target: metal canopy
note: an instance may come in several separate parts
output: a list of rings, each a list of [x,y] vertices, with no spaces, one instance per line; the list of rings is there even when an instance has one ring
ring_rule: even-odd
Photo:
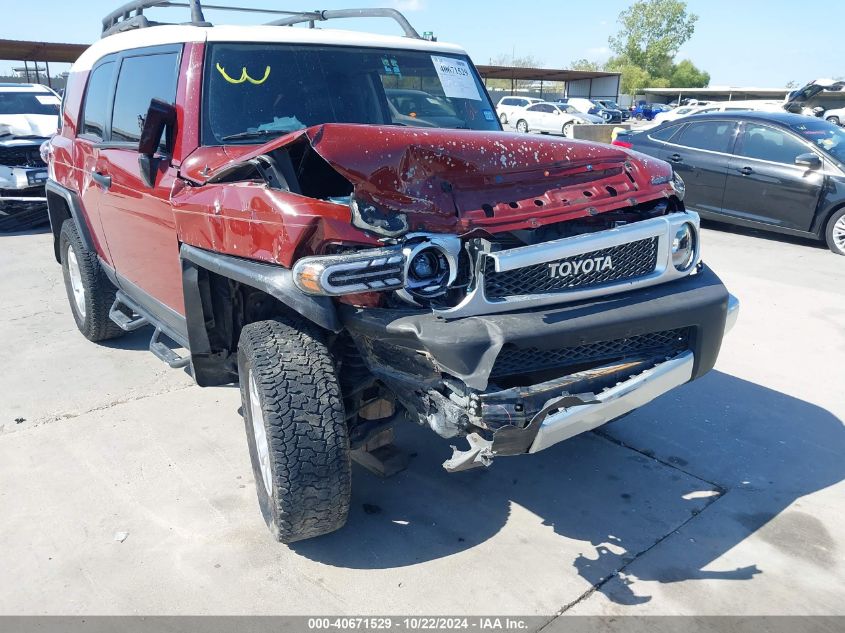
[[[11,60],[23,60],[43,62],[58,62],[73,63],[89,45],[85,44],[56,43],[0,39],[0,59]]]
[[[594,79],[604,77],[619,77],[620,73],[596,71],[584,71],[561,69],[532,68],[504,66],[478,65],[477,68],[482,77],[486,79],[503,79],[515,81],[519,80],[528,81],[556,81],[565,82],[583,79]]]

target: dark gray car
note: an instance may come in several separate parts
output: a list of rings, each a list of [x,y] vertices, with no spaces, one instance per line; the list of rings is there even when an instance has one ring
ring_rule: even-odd
[[[614,143],[670,162],[686,184],[685,205],[705,218],[784,233],[824,239],[833,252],[845,255],[845,130],[823,120],[789,113],[748,112],[705,113],[668,122],[644,131],[620,133]]]

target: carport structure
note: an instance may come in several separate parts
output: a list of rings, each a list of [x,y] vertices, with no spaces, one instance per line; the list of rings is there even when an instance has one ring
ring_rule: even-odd
[[[618,101],[620,86],[620,73],[597,71],[582,71],[576,70],[487,65],[478,65],[477,69],[487,85],[489,79],[500,79],[509,80],[511,85],[510,93],[514,95],[517,81],[539,82],[540,97],[542,97],[545,82],[561,82],[565,84],[565,93],[567,97],[601,98]]]
[[[0,59],[11,60],[19,60],[23,61],[26,82],[41,83],[41,76],[39,64],[43,61],[48,86],[52,87],[52,80],[50,74],[49,63],[73,63],[89,45],[83,44],[59,43],[0,39]],[[33,62],[33,69],[29,67],[29,62]]]

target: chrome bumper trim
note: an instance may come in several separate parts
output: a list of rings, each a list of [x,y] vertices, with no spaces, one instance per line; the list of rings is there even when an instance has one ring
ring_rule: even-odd
[[[435,309],[434,313],[447,319],[498,313],[601,297],[660,284],[689,275],[700,260],[700,236],[696,241],[696,250],[692,266],[685,271],[678,271],[673,265],[671,255],[671,244],[675,231],[685,223],[691,223],[699,234],[700,220],[697,213],[686,211],[650,219],[607,230],[483,255],[494,260],[496,272],[510,271],[529,266],[587,254],[603,249],[654,237],[658,238],[657,260],[655,270],[650,274],[632,279],[584,288],[577,288],[553,293],[520,295],[491,300],[485,296],[483,266],[477,271],[474,288],[459,305],[445,309]]]
[[[661,395],[691,380],[694,363],[694,353],[688,351],[653,368],[645,371],[595,396],[597,403],[573,407],[548,416],[543,422],[528,453],[534,453],[584,432],[591,430],[646,404]]]

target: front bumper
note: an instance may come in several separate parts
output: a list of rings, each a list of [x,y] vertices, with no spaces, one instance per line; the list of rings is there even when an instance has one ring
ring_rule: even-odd
[[[347,308],[341,314],[345,326],[356,340],[370,370],[392,388],[401,402],[424,422],[440,415],[454,421],[466,418],[470,451],[458,451],[444,465],[450,472],[487,464],[493,456],[533,453],[622,416],[674,388],[703,375],[714,366],[723,337],[736,321],[739,304],[710,269],[702,265],[697,274],[672,282],[598,300],[553,308],[473,317],[448,322],[429,313],[408,314],[397,311]],[[569,374],[527,386],[499,387],[491,372],[504,345],[534,350],[553,350],[621,340],[628,341],[651,333],[676,330],[688,332],[685,349],[660,358],[652,353],[631,353],[578,369]],[[443,394],[442,385],[458,377],[468,389],[465,404],[458,406]],[[439,434],[449,424],[432,425]]]

